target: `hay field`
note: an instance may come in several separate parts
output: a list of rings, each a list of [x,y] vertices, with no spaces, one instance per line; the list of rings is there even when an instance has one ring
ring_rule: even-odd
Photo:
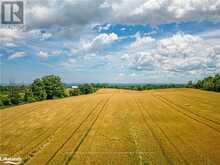
[[[1,127],[0,138],[0,155],[6,155],[14,157],[22,157],[24,164],[35,165],[60,165],[64,164],[75,165],[87,165],[94,164],[103,165],[107,164],[120,165],[152,164],[171,165],[180,164],[205,165],[207,164],[220,165],[220,93],[215,93],[192,89],[172,89],[154,90],[138,92],[134,91],[110,89],[103,89],[94,94],[68,98],[57,100],[45,101],[23,105],[6,109],[0,111]]]

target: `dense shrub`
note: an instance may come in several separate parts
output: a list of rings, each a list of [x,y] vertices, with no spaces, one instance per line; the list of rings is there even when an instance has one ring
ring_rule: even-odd
[[[22,96],[17,92],[15,92],[13,93],[9,96],[11,104],[13,104],[17,105],[21,103],[22,103]]]
[[[33,94],[33,97],[37,100],[42,100],[46,99],[47,95],[46,96],[46,92],[43,81],[40,79],[35,79],[31,85],[31,89]]]
[[[81,95],[80,89],[78,87],[77,89],[73,89],[69,90],[69,95],[72,96],[76,96]]]
[[[30,102],[56,98],[62,98],[66,96],[68,96],[65,92],[65,88],[62,82],[61,81],[60,77],[53,75],[48,75],[50,76],[45,76],[40,79],[39,78],[34,80],[32,84],[29,86],[23,86],[25,85],[19,86],[14,84],[10,86],[0,86],[0,93],[1,99],[0,106],[5,105],[9,105],[14,104],[12,105],[17,105],[23,102]]]
[[[11,102],[9,97],[7,96],[3,96],[1,99],[1,100],[3,103],[3,105],[8,106],[6,105],[11,105]]]
[[[34,96],[33,98],[33,94],[31,90],[32,89],[27,89],[29,88],[25,89],[24,100],[24,102],[31,102],[35,101]]]
[[[4,106],[4,105],[1,99],[0,100],[0,106]]]
[[[91,84],[83,84],[79,86],[79,91],[80,89],[81,94],[87,94],[94,93],[96,91],[95,87]]]

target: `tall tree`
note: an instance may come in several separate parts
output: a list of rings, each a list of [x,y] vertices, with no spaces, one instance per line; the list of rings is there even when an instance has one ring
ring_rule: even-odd
[[[25,90],[24,99],[25,102],[30,102],[34,101],[33,98],[33,94],[31,90],[31,89],[26,88]]]
[[[44,76],[42,79],[44,85],[44,89],[45,89],[47,95],[47,99],[50,99],[64,97],[65,95],[65,89],[63,83],[62,84],[61,80],[59,76],[51,75],[47,75],[49,76]]]
[[[35,79],[32,84],[31,87],[32,92],[35,99],[38,100],[42,100],[46,99],[47,96],[46,91],[44,86],[44,82],[40,79]]]

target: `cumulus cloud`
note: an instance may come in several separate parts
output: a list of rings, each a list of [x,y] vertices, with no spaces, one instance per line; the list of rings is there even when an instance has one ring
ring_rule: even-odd
[[[36,55],[38,55],[36,56],[42,59],[47,59],[49,57],[62,55],[64,53],[60,50],[55,50],[53,51],[47,52],[43,51],[39,51]]]
[[[12,60],[17,58],[21,58],[27,55],[26,54],[25,52],[16,52],[12,54],[8,57],[8,60]]]
[[[158,40],[154,48],[147,51],[143,51],[137,48],[135,51],[122,55],[121,58],[123,60],[127,60],[128,65],[131,69],[145,71],[163,71],[179,73],[202,74],[211,73],[215,73],[218,68],[217,59],[217,55],[214,48],[206,42],[200,37],[187,34],[178,33],[170,37]]]
[[[15,47],[17,46],[17,45],[11,42],[9,42],[5,43],[6,48],[7,47],[12,47],[10,48]]]
[[[220,17],[220,1],[218,0],[179,0],[147,0],[149,1],[141,0],[132,1],[134,0],[127,0],[115,1],[108,0],[109,5],[105,8],[111,8],[113,12],[112,16],[115,20],[122,21],[126,23],[148,24],[157,25],[166,23],[188,21],[202,20],[215,21],[219,21]]]
[[[62,63],[61,64],[62,67],[71,68],[75,66],[76,66],[77,62],[74,58],[71,58],[66,61]]]
[[[26,35],[28,38],[32,38],[42,40],[40,41],[46,40],[52,37],[52,34],[43,30],[37,29],[33,29],[35,30],[32,30],[26,33]]]
[[[26,21],[29,28],[38,28],[56,26],[66,27],[69,26],[75,27],[76,29],[80,27],[82,29],[87,26],[87,25],[98,21],[104,19],[105,16],[107,12],[103,9],[98,7],[105,1],[103,0],[82,0],[84,1],[78,0],[71,1],[69,0],[56,1],[44,0],[25,0],[27,1],[26,5],[27,11],[26,9],[27,16],[32,16],[30,17],[26,17],[27,21]]]
[[[37,56],[40,58],[44,59],[48,58],[48,53],[43,51],[41,51],[37,53]]]
[[[137,35],[136,38],[136,40],[132,43],[131,44],[129,47],[131,49],[135,49],[133,50],[140,49],[138,50],[142,49],[146,49],[148,47],[153,46],[154,42],[155,44],[155,39],[149,36],[146,36],[142,37],[139,35]]]
[[[107,46],[114,42],[114,41],[118,40],[118,38],[117,34],[113,33],[109,34],[103,33],[101,34],[100,34],[93,39],[88,41],[86,40],[81,40],[79,44],[76,48],[71,48],[71,52],[74,54],[81,55],[89,55],[94,54],[101,51]]]
[[[0,42],[3,43],[7,42],[11,42],[11,43],[16,40],[21,39],[24,37],[24,34],[22,33],[23,32],[15,28],[14,29],[12,28],[0,28]]]
[[[141,24],[146,24],[157,25],[174,22],[182,22],[199,20],[202,21],[220,21],[220,0],[151,0],[135,0],[119,0],[76,0],[72,1],[68,0],[59,1],[39,0],[26,0],[27,10],[27,25],[33,29],[45,27],[56,26],[66,27],[70,26],[75,28],[73,29],[82,29],[87,26],[91,24],[98,23],[102,24],[109,23]],[[109,28],[109,24],[107,24],[106,28]]]
[[[23,45],[27,42],[31,40],[32,41],[43,41],[48,39],[52,37],[52,34],[48,32],[38,29],[31,30],[29,31],[24,30],[26,29],[10,28],[0,28],[0,41],[1,43],[0,48],[11,47],[17,47]]]
[[[159,55],[160,54],[161,55],[159,60],[160,60],[163,67],[168,70],[179,72],[190,71],[190,70],[207,71],[211,70],[214,71],[215,67],[215,61],[216,55],[214,50],[212,46],[211,46],[207,43],[201,38],[196,36],[180,34],[177,34],[170,38],[160,40],[157,47]]]

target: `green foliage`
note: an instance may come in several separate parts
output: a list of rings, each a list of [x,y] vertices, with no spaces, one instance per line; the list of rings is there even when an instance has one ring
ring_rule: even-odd
[[[48,76],[44,76],[42,79],[44,86],[45,92],[46,90],[47,99],[60,98],[64,97],[65,95],[65,91],[63,83],[61,81],[60,77],[54,75],[50,75]]]
[[[11,103],[17,105],[21,103],[22,103],[22,97],[19,93],[19,91],[15,90],[12,88],[9,96],[10,100]]]
[[[3,104],[3,105],[8,106],[6,105],[11,105],[11,102],[8,96],[4,96],[0,98],[2,99],[1,100]]]
[[[10,86],[0,86],[0,106],[5,105],[10,105],[12,104],[17,105],[23,102],[30,102],[43,100],[47,99],[62,98],[69,95],[65,93],[65,89],[63,84],[58,76],[52,75],[47,75],[49,76],[45,76],[40,79],[39,78],[34,80],[32,84],[29,86],[23,86],[25,85],[20,86],[16,85]]]
[[[207,90],[213,91],[220,92],[220,75],[218,74],[214,75],[216,76],[210,76],[202,80],[199,80],[194,86],[195,88]]]
[[[73,89],[69,90],[69,95],[72,96],[76,96],[81,95],[81,92],[79,88],[75,89]]]
[[[0,106],[4,106],[4,104],[2,100],[0,98]]]
[[[24,102],[33,102],[34,100],[33,94],[31,90],[31,89],[26,88],[25,91],[24,98]]]
[[[98,89],[101,88],[110,88],[121,89],[136,90],[140,91],[145,90],[155,89],[172,88],[177,88],[186,87],[186,85],[182,84],[157,84],[159,85],[155,84],[141,84],[143,85],[139,84],[108,84],[104,83],[106,84],[93,84],[94,88]]]
[[[31,85],[31,89],[33,94],[33,97],[37,100],[42,100],[46,99],[47,96],[44,84],[42,80],[40,79],[35,79]]]
[[[83,84],[79,86],[79,91],[80,89],[81,94],[87,94],[94,93],[96,91],[95,87],[91,84]]]

